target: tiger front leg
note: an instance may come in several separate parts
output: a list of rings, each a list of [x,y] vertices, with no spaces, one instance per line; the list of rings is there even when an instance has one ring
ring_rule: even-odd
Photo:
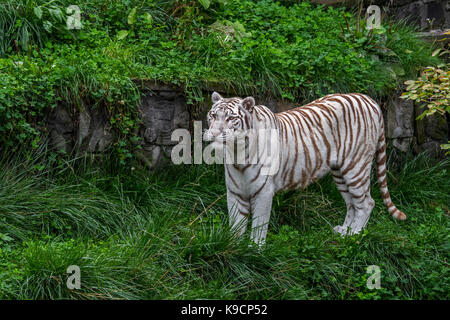
[[[249,201],[244,199],[238,195],[235,194],[229,190],[227,190],[227,201],[229,217],[230,230],[240,236],[245,232],[247,225],[248,217],[250,209],[250,205]]]
[[[261,192],[256,196],[252,198],[251,202],[252,208],[252,223],[251,238],[260,248],[265,244],[268,228],[271,212],[273,197],[274,193],[270,190],[266,190],[268,191]]]

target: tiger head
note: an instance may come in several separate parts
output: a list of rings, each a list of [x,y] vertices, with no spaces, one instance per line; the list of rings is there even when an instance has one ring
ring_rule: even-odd
[[[243,99],[238,97],[232,98],[224,98],[216,92],[213,92],[211,97],[213,105],[207,115],[207,119],[209,127],[205,133],[204,138],[207,141],[212,141],[221,143],[225,143],[252,128],[253,122],[252,113],[255,105],[255,101],[253,97],[247,97]]]

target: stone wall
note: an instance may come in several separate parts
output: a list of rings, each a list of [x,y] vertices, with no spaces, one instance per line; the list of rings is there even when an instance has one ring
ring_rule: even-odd
[[[137,157],[146,163],[150,168],[159,165],[163,157],[170,157],[171,148],[177,143],[170,140],[173,131],[180,128],[185,129],[190,129],[191,118],[186,100],[183,93],[180,89],[166,86],[159,86],[145,92],[142,96],[142,102],[139,108],[139,112],[142,122],[139,134],[143,139],[142,150],[137,151]]]
[[[416,119],[423,111],[423,106],[412,101],[401,99],[399,97],[402,91],[398,90],[397,94],[380,103],[383,109],[385,124],[386,136],[393,146],[403,152],[410,152],[417,154],[424,151],[428,151],[432,156],[439,157],[444,156],[444,152],[440,147],[440,145],[450,140],[450,122],[445,115],[436,114],[420,120]]]
[[[193,118],[190,113],[182,88],[164,85],[153,82],[146,82],[144,88],[139,113],[142,122],[137,133],[141,138],[142,149],[135,154],[146,166],[151,168],[156,167],[170,157],[170,153],[176,142],[171,141],[171,135],[174,130],[180,128],[191,130]],[[398,98],[401,92],[380,103],[385,115],[386,136],[393,146],[403,152],[412,152],[416,153],[426,150],[437,156],[443,155],[439,145],[449,140],[449,128],[448,121],[442,116],[427,117],[423,120],[415,120],[422,108],[412,102]],[[71,115],[64,106],[60,106],[52,111],[48,116],[47,130],[51,144],[57,148],[69,152],[73,150],[78,154],[82,153],[97,154],[102,153],[110,147],[114,140],[114,134],[109,124],[106,113],[100,109],[87,106],[78,115]],[[278,100],[271,98],[256,97],[256,103],[268,106],[273,112],[281,112],[299,105],[292,102]],[[205,97],[203,107],[202,119],[195,120],[204,120],[204,116],[211,106],[210,95],[214,88],[208,88],[204,90]],[[231,93],[221,90],[216,85],[215,89],[225,96],[235,96],[237,93]]]
[[[422,120],[415,120],[415,128],[413,146],[415,154],[426,150],[436,157],[443,157],[444,153],[440,146],[441,144],[450,142],[450,130],[449,126],[450,122],[450,117],[438,114],[428,117],[426,117]],[[423,112],[423,106],[420,105],[416,105],[414,111],[415,118]]]
[[[438,30],[450,29],[450,2],[447,0],[311,0],[314,2],[327,5],[339,6],[344,5],[348,7],[353,7],[359,5],[362,1],[364,4],[364,8],[372,4],[380,6],[382,8],[382,12],[394,20],[407,20],[418,27],[422,31],[428,32],[432,30],[436,30],[435,33],[439,33]]]
[[[103,152],[109,147],[114,140],[114,136],[109,124],[105,111],[101,109],[84,106],[79,114],[73,115],[69,112],[65,106],[59,106],[50,112],[47,118],[47,130],[51,144],[56,148],[68,152],[76,151],[77,154],[86,152],[90,153]]]
[[[385,133],[387,138],[391,140],[394,147],[404,152],[408,152],[412,148],[414,137],[414,104],[412,101],[404,100],[399,98],[401,92],[398,92],[397,95],[391,97],[385,101],[382,105],[384,113],[385,123]]]
[[[177,87],[159,84],[155,82],[144,83],[144,88],[141,94],[141,103],[138,109],[141,124],[137,134],[141,139],[142,149],[136,152],[136,157],[142,161],[149,167],[156,167],[162,158],[170,156],[171,149],[175,143],[171,141],[171,135],[174,130],[179,128],[190,129],[191,119],[183,90]],[[109,124],[106,112],[102,108],[88,106],[84,106],[78,114],[72,114],[63,106],[59,106],[50,112],[47,118],[47,130],[50,144],[57,149],[78,154],[101,154],[111,147],[115,139],[114,132]]]
[[[383,7],[384,11],[391,17],[395,19],[406,19],[418,26],[421,30],[426,31],[433,29],[446,29],[450,28],[450,4],[448,0],[366,0],[365,3],[368,4],[372,3]]]

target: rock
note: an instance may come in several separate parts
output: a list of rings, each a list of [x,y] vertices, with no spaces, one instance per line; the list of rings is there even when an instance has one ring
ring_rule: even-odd
[[[276,99],[272,97],[256,97],[256,104],[260,105],[264,105],[269,108],[272,112],[281,112],[289,110],[302,105],[303,103],[294,102],[286,100],[282,100]]]
[[[68,141],[64,138],[64,136],[55,130],[51,130],[49,136],[50,142],[51,144],[56,150],[61,151],[67,152],[71,150],[71,146]]]
[[[449,124],[445,116],[440,114],[434,114],[430,116],[427,116],[420,120],[415,119],[416,129],[415,135],[416,141],[416,152],[428,151],[432,156],[439,157],[443,156],[445,152],[440,147],[440,145],[446,143],[450,140],[449,131]],[[425,108],[421,105],[416,105],[415,110],[416,117],[422,113]]]
[[[112,144],[113,140],[113,136],[110,130],[108,125],[104,124],[104,125],[94,128],[89,144],[88,151],[91,152],[103,152]]]
[[[399,150],[405,153],[411,151],[411,146],[413,142],[414,138],[412,137],[408,137],[410,138],[394,139],[393,140],[392,145]]]
[[[163,147],[154,145],[152,146],[146,146],[148,147],[141,149],[143,150],[138,150],[135,152],[135,156],[145,164],[147,168],[152,169],[153,169],[160,165],[162,161],[162,148]]]
[[[421,152],[426,152],[432,157],[436,158],[440,158],[444,156],[446,150],[442,150],[441,145],[442,144],[436,141],[428,141],[418,146],[418,151]]]
[[[54,146],[58,150],[62,150],[68,152],[72,149],[73,141],[72,137],[74,132],[74,122],[66,108],[62,106],[58,106],[51,111],[47,119],[47,126],[49,133],[50,145]]]
[[[161,145],[166,145],[177,144],[171,141],[171,135],[173,131],[178,128],[189,129],[189,114],[187,105],[184,98],[181,94],[177,93],[173,95],[151,95],[149,94],[143,95],[142,103],[139,109],[142,121],[142,125],[143,135],[146,143]]]
[[[432,139],[443,143],[447,142],[448,138],[448,128],[445,116],[440,114],[434,114],[434,115],[427,117],[426,121],[425,132],[426,136]]]
[[[78,131],[78,137],[77,141],[79,145],[82,145],[83,141],[89,136],[89,131],[91,123],[91,118],[89,113],[87,109],[84,109],[84,110],[80,112],[78,122],[79,126]]]
[[[414,106],[413,101],[403,99],[399,98],[400,92],[399,90],[395,98],[391,99],[390,100],[387,107],[386,132],[387,137],[392,138],[407,138],[412,137],[414,132],[413,128]]]
[[[139,154],[140,160],[147,159],[145,162],[148,167],[158,166],[162,163],[164,158],[170,157],[170,153],[167,153],[167,149],[172,149],[169,147],[178,143],[171,140],[171,136],[174,130],[182,128],[183,129],[189,130],[190,116],[185,98],[183,94],[177,91],[170,92],[165,90],[160,92],[158,91],[147,92],[142,95],[142,102],[139,111],[142,122],[140,131],[140,135],[143,136],[143,149]]]
[[[447,34],[449,30],[430,30],[432,31],[425,32],[421,32],[418,34],[420,38],[426,41],[432,42],[439,41],[439,43],[442,43],[442,45],[449,44],[450,40]]]
[[[180,94],[179,92],[171,91],[161,91],[158,93],[160,97],[171,100],[175,99]]]
[[[156,126],[152,126],[154,127],[146,127],[144,132],[144,136],[145,142],[151,144],[155,143],[157,138],[159,134],[158,127]]]
[[[399,90],[396,95],[385,103],[385,119],[386,137],[392,139],[393,146],[402,151],[402,152],[406,152],[410,150],[411,144],[413,142],[414,130],[414,106],[413,101],[405,100],[400,98],[401,90]]]
[[[377,1],[366,0],[364,5],[368,6],[371,3],[381,6],[386,13],[394,20],[406,19],[420,28],[427,31],[431,28],[439,28],[444,29],[450,27],[450,8],[448,0],[375,0]]]
[[[104,109],[95,107],[91,108],[85,106],[78,116],[79,124],[77,138],[78,148],[78,152],[88,152],[92,153],[97,152],[103,152],[110,146],[113,141],[113,137],[106,113]]]
[[[78,152],[103,152],[112,143],[113,138],[108,125],[105,112],[96,108],[91,109],[85,106],[78,116],[78,128],[74,127],[76,122],[65,107],[59,106],[48,115],[48,123],[50,142],[53,145],[59,150],[63,150],[67,152],[71,151],[73,147],[73,140],[77,143]]]

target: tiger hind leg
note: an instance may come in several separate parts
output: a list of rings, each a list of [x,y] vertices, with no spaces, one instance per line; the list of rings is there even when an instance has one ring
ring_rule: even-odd
[[[366,226],[372,211],[375,205],[375,203],[370,194],[370,174],[373,157],[368,157],[361,167],[358,166],[349,172],[344,177],[348,187],[349,194],[351,195],[354,212],[354,216],[348,227],[349,227],[347,234],[351,235],[358,233]]]
[[[332,169],[331,172],[333,178],[338,189],[346,204],[347,210],[346,216],[343,225],[338,225],[333,228],[334,231],[343,235],[347,235],[347,230],[354,218],[354,210],[353,206],[352,197],[350,193],[347,185],[344,179],[339,170]]]

